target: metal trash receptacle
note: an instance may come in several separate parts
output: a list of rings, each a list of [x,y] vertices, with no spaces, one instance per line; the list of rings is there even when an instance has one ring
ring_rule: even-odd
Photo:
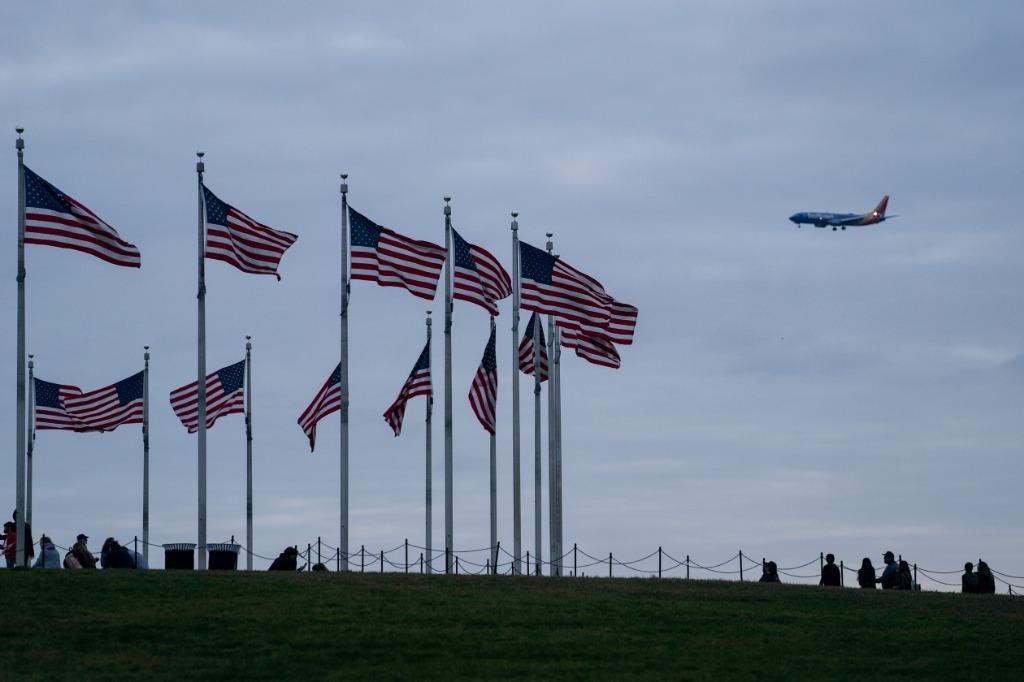
[[[207,546],[209,551],[208,570],[236,570],[240,545],[231,543],[209,543]]]
[[[196,543],[171,543],[162,545],[165,552],[165,570],[194,570],[195,566],[195,558],[194,551],[196,547]]]

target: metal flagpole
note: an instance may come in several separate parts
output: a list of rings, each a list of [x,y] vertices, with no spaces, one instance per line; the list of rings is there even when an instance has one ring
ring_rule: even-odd
[[[35,397],[34,388],[34,354],[28,354],[28,372],[27,429],[26,476],[26,503],[25,522],[31,526],[33,518],[33,467],[34,445],[34,401]]]
[[[203,160],[204,152],[197,152],[198,226],[198,283],[197,306],[198,326],[197,361],[198,417],[198,516],[198,570],[205,570],[207,554],[206,539],[207,481],[206,450],[206,356],[205,301],[206,292],[205,281],[205,246],[203,176],[205,168]]]
[[[496,567],[497,563],[497,468],[496,441],[496,433],[491,433],[489,438],[490,458],[490,542],[491,567]],[[490,329],[492,336],[495,332],[495,321],[493,316],[490,316]]]
[[[432,573],[432,434],[432,417],[433,395],[432,391],[426,398],[425,431],[425,534],[426,564],[425,569],[427,574]],[[431,313],[428,309],[426,320],[427,349],[428,361],[431,355],[431,330],[432,324]]]
[[[342,173],[340,186],[341,200],[341,247],[340,376],[341,403],[340,410],[340,455],[339,536],[340,570],[349,571],[349,406],[348,336],[348,310],[350,290],[349,275],[349,239],[348,234],[347,173]]]
[[[18,232],[17,249],[18,263],[16,280],[17,286],[16,394],[16,502],[16,565],[24,565],[27,552],[25,529],[25,493],[26,465],[25,442],[26,406],[25,395],[26,391],[25,358],[26,351],[25,312],[25,283],[24,244],[25,222],[24,142],[21,136],[25,129],[18,127],[16,131],[18,135],[16,142],[18,166],[18,209],[17,224]]]
[[[444,197],[445,235],[446,262],[445,271],[445,374],[444,379],[445,387],[445,525],[446,573],[451,573],[454,549],[453,538],[453,453],[452,412],[452,374],[451,370],[452,356],[451,332],[453,307],[452,292],[451,218],[450,197]]]
[[[558,575],[564,575],[562,560],[564,554],[563,543],[562,469],[561,394],[560,340],[561,332],[556,325],[552,341],[553,349],[553,354],[551,362],[554,369],[552,373],[554,384],[554,418],[549,427],[554,431],[555,459],[554,473],[555,477],[555,509],[554,520],[556,553],[553,558]]]
[[[543,534],[542,515],[542,461],[543,457],[542,440],[541,393],[541,377],[542,349],[540,339],[541,319],[538,314],[533,330],[534,366],[534,408],[535,426],[534,433],[535,459],[534,463],[535,485],[535,552],[538,574],[542,565],[542,539]]]
[[[143,450],[143,499],[142,522],[143,544],[143,556],[148,566],[149,532],[149,481],[150,477],[149,454],[149,365],[150,356],[149,346],[144,346],[143,406],[143,423],[142,428]]]
[[[559,575],[558,564],[556,518],[557,511],[556,506],[557,492],[555,488],[556,479],[555,472],[556,447],[555,438],[555,408],[554,389],[557,367],[554,361],[554,316],[548,315],[548,353],[549,367],[548,390],[548,462],[549,532],[550,576]],[[553,253],[552,233],[546,233],[548,238],[546,249],[549,254]]]
[[[247,570],[252,571],[253,525],[253,484],[252,465],[253,461],[252,452],[253,439],[252,432],[252,411],[251,336],[246,335],[246,414],[245,418],[246,434],[246,519],[247,541],[247,560],[246,564]]]
[[[518,226],[518,212],[512,212],[511,228],[513,239],[513,276],[512,342],[511,347],[513,358],[512,368],[513,378],[512,386],[513,418],[512,436],[513,450],[512,456],[513,476],[513,542],[513,575],[521,575],[521,470],[520,397],[520,379],[518,365],[519,324],[520,310]]]

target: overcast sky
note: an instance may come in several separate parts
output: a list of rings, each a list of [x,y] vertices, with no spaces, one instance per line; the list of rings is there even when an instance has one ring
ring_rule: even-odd
[[[338,361],[339,227],[338,172],[350,172],[350,203],[369,217],[411,236],[443,243],[442,196],[451,195],[455,228],[511,265],[510,211],[520,211],[521,238],[541,247],[549,230],[563,256],[641,310],[635,339],[617,372],[563,355],[565,539],[598,554],[637,558],[658,547],[708,563],[743,552],[793,566],[830,550],[850,564],[891,549],[929,569],[952,570],[980,556],[1009,574],[1024,572],[1020,484],[1024,473],[1024,237],[1021,221],[1024,10],[1016,3],[872,2],[826,7],[820,3],[345,3],[271,3],[44,3],[0,9],[0,111],[10,155],[0,169],[0,208],[11,241],[0,268],[7,333],[0,336],[0,385],[14,385],[16,181],[13,127],[25,126],[27,165],[102,216],[142,250],[142,270],[120,269],[76,251],[27,247],[28,345],[40,378],[91,390],[141,370],[143,344],[152,345],[152,537],[155,543],[196,540],[196,446],[169,408],[168,391],[195,378],[196,205],[194,152],[206,151],[208,187],[258,220],[300,236],[281,264],[282,282],[208,261],[208,368],[241,360],[246,333],[254,338],[256,552],[273,556],[286,544],[338,540],[338,430],[335,418],[322,424],[312,456],[295,420]],[[382,419],[423,345],[425,302],[399,290],[355,282],[351,318],[351,546],[378,549],[423,539],[423,400],[412,402],[397,440]],[[126,540],[141,532],[141,434],[131,425],[105,435],[42,431],[37,439],[34,528],[67,545],[78,532]],[[480,548],[488,542],[488,441],[465,399],[488,333],[484,310],[459,302],[454,317],[455,545]],[[209,432],[209,539],[245,536],[244,433],[242,416],[230,416]],[[511,303],[505,301],[499,321],[499,504],[501,541],[511,547]],[[896,221],[836,233],[788,223],[796,210],[868,212],[886,193]],[[523,549],[533,549],[533,429],[529,379],[523,379]],[[435,343],[435,546],[443,545],[443,352]],[[0,457],[0,505],[14,508],[14,456]],[[13,446],[13,394],[0,420]]]

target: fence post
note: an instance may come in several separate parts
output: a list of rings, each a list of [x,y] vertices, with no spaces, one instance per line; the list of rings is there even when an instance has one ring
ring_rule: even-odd
[[[361,573],[365,571],[365,545],[361,545],[360,553],[361,561]]]
[[[485,574],[492,574],[492,569],[490,557],[488,557],[485,561]]]
[[[823,571],[824,563],[824,556],[823,552],[819,552],[819,574]]]
[[[659,579],[662,578],[662,548],[663,547],[659,546],[658,551],[658,575]]]
[[[500,551],[500,541],[498,541],[496,545],[496,551],[495,549],[493,568],[492,566],[493,571],[493,575],[497,575],[499,559]]]
[[[743,564],[743,554],[741,549],[739,552],[739,562],[740,578],[741,583],[744,579]]]
[[[405,560],[404,565],[405,563],[404,573],[408,573],[409,562],[408,559],[408,540],[406,537],[405,542]]]
[[[312,564],[311,543],[307,543],[306,568],[307,572],[312,571]]]
[[[573,551],[573,575],[578,578],[577,557],[577,543],[574,542]]]
[[[382,549],[380,552],[380,573],[384,573],[384,553]]]
[[[450,571],[449,567],[450,565],[450,548],[446,546],[445,551],[445,572],[447,575]]]
[[[611,551],[609,554],[608,564],[609,570],[609,578],[613,577],[612,576],[612,565],[613,557]]]
[[[840,569],[841,587],[845,587],[845,568],[844,563],[841,559],[840,565]]]
[[[336,555],[336,571],[340,573],[340,562],[342,549],[339,545]]]
[[[137,567],[138,549],[138,536],[136,535],[134,539],[134,546],[135,556],[133,559],[133,564],[134,562],[136,569]]]
[[[318,564],[322,563],[321,540],[321,537],[319,536],[318,535],[317,549],[318,547],[317,554],[318,560],[317,562]]]
[[[459,575],[460,570],[459,563],[459,558],[456,554],[455,561],[455,575]]]
[[[423,574],[424,570],[424,556],[422,552],[420,554],[419,567],[420,565],[420,574]]]
[[[689,580],[690,578],[690,557],[687,553],[685,562],[686,570],[686,579]]]
[[[913,565],[913,569],[914,583],[913,589],[917,590],[918,581],[917,570],[917,566],[916,561]]]
[[[530,558],[530,554],[529,549],[526,554],[526,575],[530,576],[530,566],[531,562]]]

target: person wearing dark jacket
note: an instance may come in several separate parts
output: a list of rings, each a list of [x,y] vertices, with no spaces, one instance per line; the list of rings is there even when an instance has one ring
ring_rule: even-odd
[[[987,594],[995,594],[995,581],[994,576],[985,561],[979,561],[977,574],[978,586],[978,593]]]
[[[268,570],[271,571],[297,571],[297,562],[298,552],[296,547],[287,547],[272,563]]]
[[[32,535],[31,524],[26,520],[24,523],[24,531],[26,540],[25,549],[24,566],[30,566],[30,559],[34,558],[35,554]],[[13,513],[13,521],[16,529],[17,521],[17,510],[15,509]]]
[[[869,558],[865,557],[862,562],[862,565],[858,571],[858,583],[862,589],[875,589],[876,579],[875,570]]]
[[[759,581],[762,583],[779,583],[781,582],[778,574],[777,565],[774,561],[767,561],[763,568],[763,573]]]
[[[101,557],[100,562],[103,569],[133,569],[136,567],[133,558],[127,549],[121,545],[113,538],[107,538],[101,550]]]
[[[973,564],[970,562],[966,562],[964,567],[965,569],[962,578],[962,593],[978,593],[978,574],[973,571]]]
[[[822,567],[819,585],[826,586],[841,586],[841,576],[839,567],[834,563],[835,559],[834,555],[830,553],[825,556],[826,565]]]
[[[883,559],[886,566],[880,578],[876,578],[876,582],[881,584],[883,590],[893,589],[897,587],[899,580],[899,565],[896,560],[894,555],[891,551],[887,551],[884,555]]]
[[[72,548],[71,553],[82,569],[96,569],[96,558],[92,554],[87,545],[88,537],[84,534],[79,534],[76,538],[76,542]]]
[[[897,577],[897,582],[893,589],[904,590],[908,591],[913,590],[913,578],[908,561],[902,560],[899,563],[899,571]]]

